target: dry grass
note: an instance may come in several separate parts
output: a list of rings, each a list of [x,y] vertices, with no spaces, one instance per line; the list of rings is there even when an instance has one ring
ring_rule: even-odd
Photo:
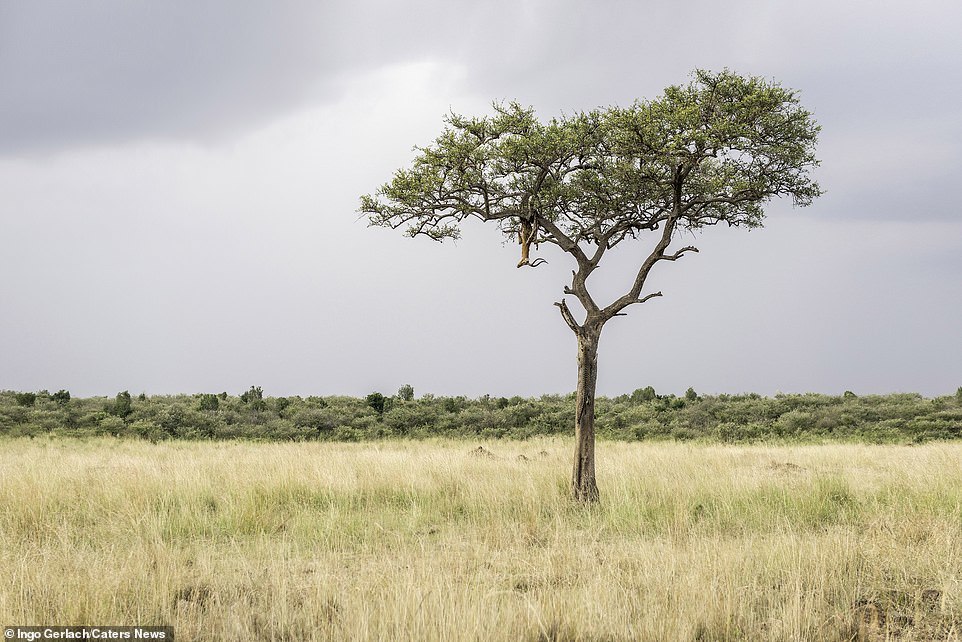
[[[962,445],[745,447],[599,443],[598,452],[603,505],[587,510],[567,500],[569,441],[485,442],[493,457],[477,456],[468,442],[411,442],[352,444],[149,443],[108,440],[5,440],[0,445],[0,624],[172,624],[179,640],[935,640],[957,640],[962,630]]]

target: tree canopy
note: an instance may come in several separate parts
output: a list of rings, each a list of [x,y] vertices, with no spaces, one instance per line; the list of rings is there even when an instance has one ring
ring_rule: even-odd
[[[821,192],[809,173],[818,163],[813,152],[819,129],[808,111],[800,106],[796,92],[760,78],[698,70],[688,85],[668,87],[662,96],[623,108],[598,109],[539,122],[533,110],[514,102],[494,105],[494,115],[473,118],[448,114],[444,131],[432,144],[420,148],[410,168],[402,169],[373,196],[362,196],[360,208],[374,225],[405,229],[409,236],[424,235],[439,241],[460,236],[460,223],[469,217],[497,222],[508,238],[519,237],[525,222],[538,223],[533,242],[553,243],[575,256],[582,269],[593,270],[607,249],[644,231],[663,230],[666,242],[676,229],[699,229],[720,223],[749,227],[760,226],[764,217],[763,204],[776,196],[791,196],[797,206],[807,205]]]

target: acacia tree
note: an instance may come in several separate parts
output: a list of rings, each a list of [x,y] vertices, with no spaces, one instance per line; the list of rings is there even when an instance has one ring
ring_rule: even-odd
[[[595,477],[594,412],[599,338],[605,323],[631,306],[661,296],[661,292],[646,292],[647,279],[655,266],[698,251],[693,245],[670,249],[677,236],[722,223],[735,227],[760,228],[764,217],[763,205],[776,197],[790,196],[796,206],[808,206],[821,192],[809,173],[818,165],[814,152],[819,129],[810,112],[801,107],[796,92],[760,78],[696,70],[689,84],[669,87],[654,100],[637,100],[631,107],[601,109],[539,122],[532,110],[515,103],[495,104],[493,116],[474,118],[451,114],[441,135],[430,145],[420,148],[411,166],[398,172],[373,195],[362,196],[360,208],[372,225],[406,229],[407,236],[423,235],[438,241],[460,237],[460,223],[471,217],[499,225],[504,234],[521,245],[521,266],[535,267],[545,259],[530,259],[531,247],[543,243],[555,244],[573,260],[572,280],[562,292],[575,298],[583,310],[573,312],[564,296],[555,304],[579,343],[575,422],[576,442],[571,489],[575,499],[591,503],[599,498]],[[604,305],[594,299],[586,282],[610,249],[625,241],[644,239],[632,285],[622,296]]]

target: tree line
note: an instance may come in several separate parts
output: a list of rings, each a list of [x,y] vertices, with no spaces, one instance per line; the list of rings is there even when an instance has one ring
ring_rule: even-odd
[[[119,392],[115,397],[73,398],[68,391],[0,392],[0,435],[33,437],[45,435],[80,436],[108,435],[158,441],[171,439],[297,441],[355,441],[400,438],[524,439],[542,435],[571,435],[575,411],[576,395],[545,395],[535,398],[414,395],[414,388],[406,384],[395,395],[374,392],[364,397],[336,396],[268,396],[256,385],[239,394],[215,393],[163,396]],[[597,397],[597,431],[600,438],[615,440],[669,440],[731,443],[853,441],[880,443],[913,443],[962,438],[962,387],[953,395],[928,398],[912,393],[873,395],[778,394],[773,397],[750,394],[700,395],[690,388],[685,395],[659,394],[650,386],[615,397]]]

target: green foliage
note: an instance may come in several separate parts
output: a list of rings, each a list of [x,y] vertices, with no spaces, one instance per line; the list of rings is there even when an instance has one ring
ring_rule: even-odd
[[[38,396],[33,406],[20,405],[15,392],[0,392],[0,435],[82,435],[109,434],[150,439],[362,440],[387,438],[474,437],[522,439],[538,435],[571,434],[574,425],[574,395],[545,395],[539,398],[441,397],[425,395],[407,402],[382,397],[298,397],[247,399],[211,395],[155,396],[142,403],[131,404],[129,413],[122,417],[116,413],[116,398],[106,405],[103,397],[73,399],[66,406]],[[929,400],[915,394],[868,395],[852,398],[814,394],[765,397],[756,394],[734,395],[700,395],[697,401],[671,395],[656,396],[649,386],[629,395],[596,398],[596,429],[600,438],[623,440],[675,440],[736,443],[775,441],[810,443],[829,440],[880,443],[913,443],[962,438],[962,408],[953,395]],[[217,411],[209,410],[210,398],[217,399]],[[255,403],[264,404],[261,410],[250,412]]]
[[[157,424],[149,420],[139,420],[131,423],[128,429],[130,434],[150,441],[155,443],[169,437]]]
[[[69,391],[62,389],[52,395],[51,394],[51,399],[57,403],[63,405],[67,404],[71,398]]]
[[[241,394],[240,398],[243,403],[249,403],[253,401],[258,401],[263,400],[263,391],[261,387],[257,386],[258,387],[252,386],[249,390]]]
[[[379,392],[374,392],[366,396],[366,401],[367,405],[380,415],[384,413],[385,409],[385,396]]]
[[[21,406],[27,407],[31,407],[35,404],[37,397],[36,393],[28,392],[24,392],[22,393],[15,393],[15,399],[17,404]]]
[[[250,408],[255,411],[262,411],[266,409],[266,404],[263,399],[263,391],[261,387],[250,386],[252,387],[246,392],[240,395],[240,400],[245,404],[249,405]]]
[[[400,387],[397,394],[397,398],[405,402],[409,402],[413,400],[415,392],[413,387],[409,384],[405,384]]]
[[[324,409],[304,408],[296,413],[292,418],[292,422],[295,427],[313,433],[317,436],[328,435],[338,426],[338,417],[333,413]]]
[[[328,406],[327,402],[324,398],[317,396],[310,396],[305,399],[307,404],[321,408],[324,408]]]
[[[533,110],[514,102],[493,105],[494,115],[472,118],[451,113],[440,136],[420,152],[410,167],[399,171],[373,195],[361,196],[360,211],[367,214],[372,225],[406,229],[408,236],[424,235],[436,240],[460,237],[460,224],[469,217],[497,222],[507,238],[517,240],[523,221],[540,221],[539,239],[568,248],[571,240],[607,247],[663,224],[696,230],[723,222],[729,226],[760,227],[764,214],[761,205],[778,196],[790,196],[799,207],[810,204],[821,192],[809,174],[818,164],[814,152],[819,130],[810,113],[800,106],[796,92],[759,77],[745,77],[726,70],[716,73],[697,69],[690,84],[668,87],[661,96],[622,108],[597,109],[540,122]]]
[[[125,429],[125,423],[121,417],[109,413],[100,420],[98,434],[121,435]]]
[[[689,387],[686,391],[685,396],[685,400],[689,402],[694,402],[699,399],[698,395],[693,387]]]
[[[652,386],[647,386],[647,387],[633,391],[630,397],[631,401],[635,403],[644,403],[654,401],[656,398],[656,392]]]
[[[218,396],[213,394],[201,394],[198,404],[198,408],[202,411],[214,412],[218,410],[220,405],[220,401]]]
[[[113,403],[107,405],[105,409],[110,414],[121,419],[126,419],[132,412],[132,400],[129,391],[124,391],[117,394]]]

